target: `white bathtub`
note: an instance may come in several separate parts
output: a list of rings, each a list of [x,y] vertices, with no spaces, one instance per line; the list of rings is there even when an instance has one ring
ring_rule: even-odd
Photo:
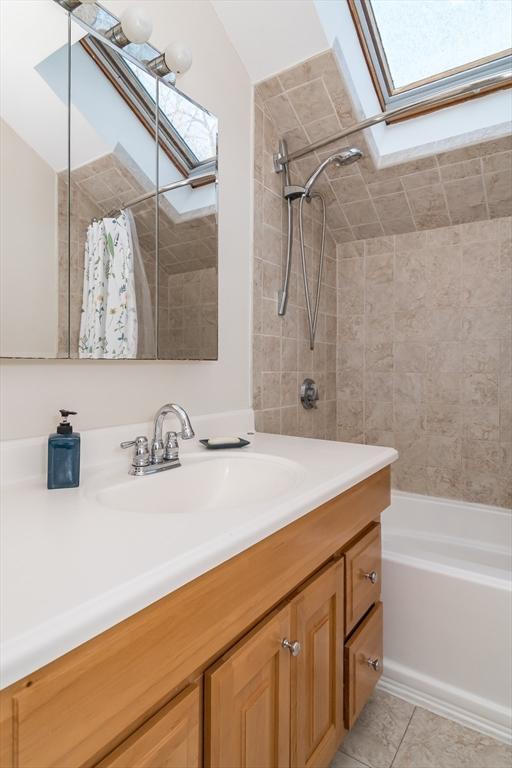
[[[512,511],[498,508],[398,492],[394,492],[391,507],[382,515],[383,553],[383,595],[385,610],[384,646],[385,663],[380,687],[430,710],[505,741],[511,741],[512,705]]]

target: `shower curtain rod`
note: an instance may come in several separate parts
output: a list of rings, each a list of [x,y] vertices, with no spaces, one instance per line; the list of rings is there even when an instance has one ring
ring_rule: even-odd
[[[441,94],[435,94],[423,99],[385,111],[362,121],[333,135],[309,144],[290,153],[279,151],[274,155],[274,168],[277,173],[282,172],[287,164],[321,148],[331,143],[394,117],[405,116],[416,111],[419,106],[439,106],[458,96],[468,94],[478,94],[482,88],[496,85],[507,86],[512,86],[512,70],[485,76],[464,85]]]
[[[166,185],[157,190],[145,193],[133,199],[119,208],[111,210],[106,217],[110,217],[124,209],[133,207],[133,206],[158,195],[189,185],[193,186],[204,186],[216,182],[217,177],[215,173],[210,172],[204,174],[192,176],[186,178]]]

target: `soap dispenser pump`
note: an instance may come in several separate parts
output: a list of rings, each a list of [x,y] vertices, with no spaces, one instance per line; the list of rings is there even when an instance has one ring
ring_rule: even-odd
[[[77,415],[75,411],[60,409],[61,420],[57,428],[57,432],[50,435],[48,439],[48,462],[47,485],[48,489],[71,488],[78,487],[80,478],[80,433],[73,432],[73,428],[67,417],[71,415]]]

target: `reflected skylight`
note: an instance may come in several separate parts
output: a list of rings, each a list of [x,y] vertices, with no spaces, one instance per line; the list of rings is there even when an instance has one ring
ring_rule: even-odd
[[[393,82],[396,89],[488,57],[494,58],[497,54],[512,48],[512,0],[370,0]]]
[[[174,130],[188,149],[187,153],[196,158],[198,164],[215,158],[217,153],[217,135],[218,119],[162,80],[159,95],[160,108]],[[140,44],[129,43],[123,51],[116,51],[117,57],[111,50],[110,57],[127,66],[151,100],[156,101],[156,80],[151,74],[132,62],[123,53],[130,55],[140,62],[149,61],[160,53],[148,43]],[[80,19],[99,33],[104,34],[119,20],[100,5],[81,4],[72,14],[76,19]]]
[[[197,158],[199,162],[203,162],[216,156],[217,133],[217,118],[191,101],[167,84],[161,83],[159,94],[159,107],[168,120]],[[154,102],[156,99],[156,79],[152,76],[126,59],[126,64]]]

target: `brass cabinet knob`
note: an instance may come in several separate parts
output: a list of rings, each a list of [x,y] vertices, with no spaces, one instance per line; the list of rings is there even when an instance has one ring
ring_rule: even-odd
[[[298,656],[301,651],[301,644],[297,641],[289,641],[287,638],[283,639],[281,644],[283,648],[287,648],[290,652],[292,656]]]
[[[377,672],[380,671],[381,667],[381,663],[379,659],[380,658],[371,658],[371,657],[367,659],[367,663],[370,668]]]
[[[366,573],[364,573],[364,577],[369,580],[372,584],[376,584],[378,580],[378,573],[374,570],[371,571]]]

